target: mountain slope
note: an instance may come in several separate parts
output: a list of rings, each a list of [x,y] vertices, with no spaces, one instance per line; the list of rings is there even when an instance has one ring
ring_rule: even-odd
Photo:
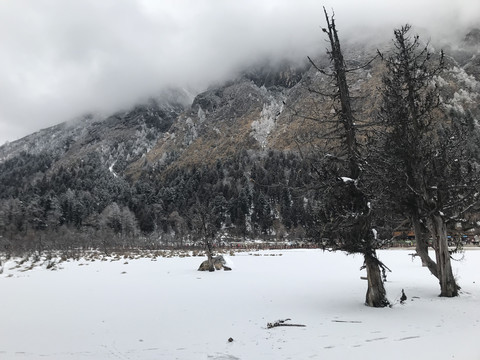
[[[186,91],[170,90],[156,100],[107,117],[87,116],[76,121],[57,125],[0,147],[0,237],[9,247],[39,231],[48,232],[73,241],[88,241],[81,237],[69,236],[65,233],[83,234],[117,243],[139,234],[154,234],[154,243],[176,240],[191,241],[195,238],[194,215],[202,206],[206,207],[224,233],[237,237],[255,236],[302,237],[310,219],[312,194],[295,190],[308,188],[310,171],[298,153],[321,141],[326,128],[325,121],[331,119],[335,111],[327,94],[332,92],[328,74],[317,70],[307,62],[302,65],[278,62],[260,64],[226,83],[212,87],[193,98]],[[446,107],[459,113],[468,114],[477,125],[480,118],[480,88],[478,55],[474,33],[462,47],[447,57],[447,70],[435,81]],[[369,63],[377,50],[364,45],[345,50],[348,66],[360,68],[351,74],[349,79],[358,122],[366,122],[375,118],[380,99],[379,90],[384,69],[379,59]],[[319,68],[328,68],[328,59],[323,55],[313,60]]]

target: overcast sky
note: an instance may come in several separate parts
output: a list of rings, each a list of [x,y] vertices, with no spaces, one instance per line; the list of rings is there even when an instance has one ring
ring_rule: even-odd
[[[319,27],[324,25],[322,6],[335,10],[337,24],[341,37],[351,37],[360,34],[373,34],[390,38],[393,28],[408,22],[428,29],[439,38],[455,34],[460,27],[480,26],[480,0],[254,0],[0,0],[0,145],[7,141],[13,141],[40,129],[92,112],[108,113],[128,107],[158,92],[163,86],[180,86],[200,89],[212,81],[219,81],[243,65],[265,56],[286,57],[302,59],[326,47]]]

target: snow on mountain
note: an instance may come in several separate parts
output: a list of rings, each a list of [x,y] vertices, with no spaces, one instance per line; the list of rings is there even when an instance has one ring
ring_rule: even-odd
[[[262,148],[262,150],[266,148],[268,144],[267,139],[269,135],[275,128],[276,124],[276,120],[283,110],[284,104],[283,105],[284,98],[276,99],[272,97],[270,103],[264,104],[258,120],[254,120],[251,125],[252,131],[252,136],[258,141]]]

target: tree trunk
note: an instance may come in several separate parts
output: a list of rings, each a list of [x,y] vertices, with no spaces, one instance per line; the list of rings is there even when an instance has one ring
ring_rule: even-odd
[[[456,283],[451,266],[450,255],[448,247],[448,241],[445,221],[440,214],[433,214],[429,219],[429,226],[433,239],[433,243],[436,254],[436,257],[438,277],[440,284],[441,292],[440,296],[447,297],[453,297],[458,296],[458,292],[460,288]]]
[[[367,306],[376,307],[384,307],[389,305],[389,302],[386,297],[386,293],[383,282],[381,274],[381,270],[380,263],[376,256],[375,252],[372,254],[365,254],[364,257],[365,262],[365,266],[367,273],[368,286],[365,303]]]
[[[349,85],[347,79],[347,70],[340,44],[333,15],[330,22],[327,12],[324,7],[325,16],[328,27],[327,35],[328,33],[331,48],[330,57],[333,62],[334,71],[336,82],[336,86],[338,90],[337,95],[339,99],[341,107],[339,119],[343,126],[344,130],[343,140],[345,149],[346,149],[349,161],[350,174],[349,177],[356,180],[360,175],[359,156],[354,113],[352,108],[351,99],[349,92]]]
[[[210,241],[206,239],[206,249],[208,261],[209,267],[209,271],[211,272],[215,271],[213,256],[212,245]]]
[[[419,218],[414,216],[412,217],[412,221],[414,228],[415,237],[416,245],[416,254],[420,257],[422,261],[422,265],[428,267],[429,271],[436,277],[439,278],[437,267],[437,264],[430,257],[428,253],[428,241],[424,225],[421,222]]]

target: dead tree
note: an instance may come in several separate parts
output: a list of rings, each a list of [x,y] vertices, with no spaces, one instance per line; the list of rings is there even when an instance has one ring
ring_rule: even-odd
[[[331,94],[320,90],[310,89],[313,94],[319,96],[319,102],[325,98],[330,99],[334,109],[334,114],[332,118],[317,118],[318,123],[325,125],[325,135],[335,139],[335,143],[326,150],[316,147],[315,157],[312,161],[312,171],[318,178],[320,199],[316,208],[316,222],[310,232],[326,247],[330,249],[362,254],[364,258],[364,267],[367,272],[368,285],[365,302],[367,306],[378,307],[384,307],[389,304],[382,278],[382,269],[386,268],[377,256],[376,251],[381,245],[372,226],[372,215],[371,202],[364,190],[363,173],[363,159],[359,142],[358,125],[359,121],[355,118],[353,103],[347,76],[353,70],[348,68],[344,59],[334,17],[330,17],[324,9],[327,27],[322,29],[328,38],[329,49],[327,51],[330,61],[329,69],[324,69],[308,58],[317,71],[329,77],[335,91]]]

